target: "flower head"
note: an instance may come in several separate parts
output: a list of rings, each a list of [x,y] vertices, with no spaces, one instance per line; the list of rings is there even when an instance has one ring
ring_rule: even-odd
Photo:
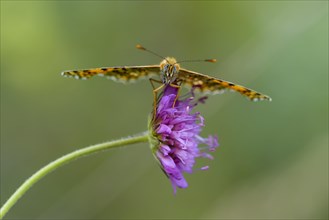
[[[156,108],[156,112],[150,122],[149,126],[151,134],[151,148],[162,169],[171,181],[175,194],[176,192],[176,187],[182,188],[186,188],[188,185],[183,175],[184,172],[188,173],[192,173],[196,158],[201,157],[212,159],[212,156],[205,151],[214,151],[218,144],[217,136],[210,136],[207,138],[203,138],[199,135],[204,125],[204,120],[199,112],[192,113],[192,109],[199,103],[203,103],[207,97],[204,97],[196,100],[192,91],[182,98],[177,99],[178,92],[178,88],[166,85],[164,91],[159,97]],[[203,167],[199,169],[206,170],[208,166]],[[201,143],[207,147],[200,148]]]

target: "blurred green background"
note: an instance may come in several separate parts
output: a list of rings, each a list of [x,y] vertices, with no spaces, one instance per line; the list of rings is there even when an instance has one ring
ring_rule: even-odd
[[[214,64],[200,63],[186,63],[183,67],[247,86],[272,97],[272,102],[252,103],[234,92],[210,97],[205,105],[198,107],[207,122],[202,135],[218,134],[221,146],[214,154],[215,161],[198,160],[197,168],[209,163],[210,170],[186,176],[190,187],[179,191],[174,197],[170,183],[157,165],[147,143],[116,149],[80,159],[55,171],[36,184],[13,208],[7,215],[7,219],[59,219],[184,218],[224,218],[328,219],[328,1],[246,1],[194,2],[70,1],[1,1],[1,204],[33,173],[51,161],[65,154],[86,146],[138,133],[147,129],[147,118],[152,108],[152,91],[148,81],[127,85],[120,84],[101,78],[83,81],[61,77],[60,72],[64,70],[107,66],[156,64],[160,62],[159,58],[134,48],[139,43],[164,56],[173,56],[179,59],[217,58],[218,62]]]

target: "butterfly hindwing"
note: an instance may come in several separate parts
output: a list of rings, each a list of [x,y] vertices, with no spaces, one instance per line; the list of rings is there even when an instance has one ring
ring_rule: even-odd
[[[270,97],[243,86],[237,85],[233,83],[223,80],[212,77],[192,71],[184,69],[181,68],[178,75],[178,78],[182,83],[191,87],[199,89],[202,92],[220,93],[223,92],[228,89],[229,90],[233,90],[238,92],[253,101],[263,100],[267,100],[271,101]]]

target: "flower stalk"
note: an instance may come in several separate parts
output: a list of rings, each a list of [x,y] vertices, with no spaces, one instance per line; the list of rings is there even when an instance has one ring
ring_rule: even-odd
[[[114,148],[123,147],[121,146],[129,145],[142,142],[149,142],[149,136],[147,132],[142,133],[142,134],[121,139],[117,140],[94,145],[81,149],[75,151],[61,157],[45,166],[39,170],[24,182],[7,201],[3,205],[0,210],[0,219],[2,219],[6,214],[16,203],[33,185],[45,176],[56,169],[67,163],[71,162],[84,156],[88,156],[95,153]]]

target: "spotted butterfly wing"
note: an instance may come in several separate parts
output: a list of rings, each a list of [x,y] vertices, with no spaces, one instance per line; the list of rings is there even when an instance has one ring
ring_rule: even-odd
[[[80,70],[71,70],[62,72],[62,75],[66,77],[72,77],[78,79],[88,79],[96,75],[99,76],[104,76],[115,81],[126,82],[132,82],[139,79],[145,78],[149,78],[155,75],[159,75],[160,70],[160,66],[158,65],[147,65],[145,66],[126,66],[108,67],[96,68],[92,69]]]
[[[225,91],[226,90],[233,90],[239,92],[239,93],[253,101],[264,100],[272,101],[270,100],[272,99],[268,96],[260,93],[248,88],[223,80],[212,77],[199,73],[181,68],[177,77],[182,83],[186,85],[191,87],[196,88],[202,92],[221,93]]]

